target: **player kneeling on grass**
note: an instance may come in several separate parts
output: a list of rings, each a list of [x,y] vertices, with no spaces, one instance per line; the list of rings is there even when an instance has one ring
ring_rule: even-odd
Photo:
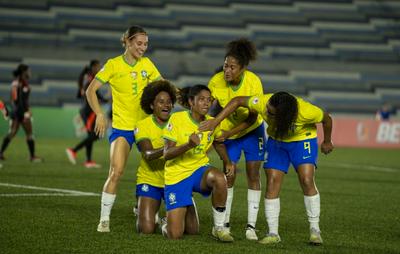
[[[212,230],[212,235],[217,239],[223,242],[232,242],[233,238],[224,226],[224,222],[226,210],[225,206],[227,195],[227,182],[224,173],[208,164],[209,160],[207,152],[212,144],[222,160],[224,161],[226,175],[233,175],[233,165],[230,161],[223,143],[214,142],[214,134],[208,131],[199,133],[198,128],[200,122],[210,118],[207,114],[211,104],[211,93],[207,86],[201,85],[196,85],[192,87],[182,89],[180,95],[180,103],[191,110],[179,112],[172,114],[163,135],[165,140],[164,151],[164,157],[166,161],[165,170],[165,199],[167,214],[167,224],[163,226],[163,234],[167,234],[168,239],[178,239],[182,237],[184,233],[189,234],[197,234],[199,231],[199,223],[196,209],[192,197],[192,192],[197,192],[206,197],[212,194],[212,211],[214,222],[214,226]]]
[[[137,228],[138,232],[147,234],[154,233],[156,228],[158,213],[161,203],[162,198],[164,198],[164,169],[165,161],[163,157],[164,144],[164,140],[162,136],[163,130],[167,123],[170,116],[171,111],[176,100],[175,87],[169,82],[165,80],[161,80],[150,83],[144,89],[141,99],[141,106],[144,112],[151,115],[146,118],[138,122],[135,132],[135,138],[142,156],[137,173],[137,178],[136,195],[138,198],[138,205]]]
[[[322,123],[324,135],[324,139],[321,145],[321,152],[328,155],[333,149],[333,145],[331,141],[332,120],[328,113],[316,106],[290,94],[285,92],[278,92],[274,94],[265,94],[261,96],[248,97],[250,96],[237,97],[231,100],[216,118],[202,123],[200,129],[202,131],[213,130],[221,121],[232,113],[239,107],[245,107],[260,114],[268,125],[267,133],[269,137],[267,142],[266,149],[268,157],[264,166],[266,170],[267,180],[267,187],[265,199],[265,210],[267,223],[269,228],[269,233],[259,242],[263,244],[273,244],[281,241],[278,231],[278,225],[280,209],[280,202],[279,195],[284,176],[288,171],[290,163],[295,167],[304,196],[304,201],[308,218],[310,225],[310,243],[318,245],[322,243],[319,226],[320,206],[320,197],[314,181],[315,171],[318,153],[317,134],[316,123]]]

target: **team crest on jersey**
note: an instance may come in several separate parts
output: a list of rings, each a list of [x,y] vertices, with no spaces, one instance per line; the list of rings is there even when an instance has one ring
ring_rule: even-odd
[[[143,79],[147,78],[147,71],[143,70],[141,71],[141,75]]]
[[[171,194],[170,192],[168,198],[169,200],[169,204],[172,205],[176,203],[176,194],[171,192]]]
[[[255,97],[252,102],[253,104],[257,104],[259,102],[259,98],[257,97]]]
[[[170,123],[167,124],[167,129],[168,131],[172,131],[173,127],[174,126]]]
[[[141,188],[142,191],[144,192],[148,192],[149,190],[149,186],[147,184],[143,184]]]
[[[197,135],[200,140],[202,139],[203,135],[203,133],[198,133]]]
[[[131,72],[131,77],[134,79],[138,78],[137,77],[137,73],[138,72],[135,71]]]

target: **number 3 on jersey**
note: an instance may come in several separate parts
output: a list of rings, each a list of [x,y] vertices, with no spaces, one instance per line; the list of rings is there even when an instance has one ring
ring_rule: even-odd
[[[136,95],[137,93],[138,87],[137,82],[133,82],[132,84],[133,94]]]

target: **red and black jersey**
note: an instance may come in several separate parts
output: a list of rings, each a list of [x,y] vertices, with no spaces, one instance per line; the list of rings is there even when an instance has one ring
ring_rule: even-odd
[[[17,118],[21,120],[24,118],[24,113],[28,111],[29,109],[29,98],[31,90],[29,84],[26,80],[21,79],[17,79],[12,82],[11,87],[11,96],[12,108],[11,117],[13,118]]]

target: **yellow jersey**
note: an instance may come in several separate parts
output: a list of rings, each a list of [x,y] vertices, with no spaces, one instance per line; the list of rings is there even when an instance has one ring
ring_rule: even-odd
[[[165,184],[169,185],[177,183],[187,178],[195,171],[199,168],[209,163],[207,152],[213,142],[215,134],[219,132],[218,128],[212,135],[210,131],[199,133],[198,129],[199,125],[191,116],[190,111],[182,111],[172,114],[167,125],[164,129],[163,138],[176,142],[176,146],[182,145],[188,142],[189,138],[192,133],[198,133],[201,141],[199,145],[172,159],[166,161],[165,168]],[[210,119],[210,116],[206,116],[206,119]]]
[[[288,136],[282,139],[277,139],[275,136],[275,131],[272,126],[272,121],[268,117],[266,108],[269,100],[273,94],[265,94],[261,96],[253,96],[248,100],[248,104],[249,108],[255,110],[261,115],[268,125],[267,134],[273,138],[284,142],[299,141],[313,138],[317,137],[317,132],[316,123],[322,122],[324,114],[323,110],[316,106],[306,101],[299,97],[296,98],[298,105],[298,114],[293,126],[292,126]]]
[[[164,187],[164,169],[165,161],[163,157],[150,161],[147,161],[142,158],[139,165],[137,173],[137,184],[149,184],[153,186],[160,187]],[[136,144],[143,140],[147,139],[151,142],[154,149],[160,148],[164,146],[163,130],[166,125],[160,125],[156,120],[152,114],[144,119],[138,122],[135,131],[135,136]]]
[[[112,98],[112,110],[113,114],[112,127],[117,129],[126,130],[133,130],[137,122],[138,121],[146,117],[148,115],[140,108],[140,100],[144,87],[151,82],[160,79],[161,77],[159,72],[149,58],[145,57],[138,59],[136,63],[132,65],[128,64],[123,55],[110,59],[106,63],[103,67],[97,74],[95,78],[104,84],[108,82],[111,86]]]
[[[220,72],[214,75],[209,82],[208,86],[212,93],[212,97],[218,101],[221,107],[225,107],[229,102],[232,99],[238,96],[260,96],[263,94],[263,90],[261,82],[259,77],[251,71],[245,70],[242,75],[241,80],[238,86],[233,86],[228,82],[224,81],[224,71]],[[221,130],[230,130],[242,122],[247,118],[249,114],[249,110],[243,107],[239,107],[229,116],[221,122]],[[255,129],[262,124],[263,120],[261,116],[259,115],[255,123],[248,128],[242,131],[231,137],[228,139],[234,139],[239,138],[250,132]]]

